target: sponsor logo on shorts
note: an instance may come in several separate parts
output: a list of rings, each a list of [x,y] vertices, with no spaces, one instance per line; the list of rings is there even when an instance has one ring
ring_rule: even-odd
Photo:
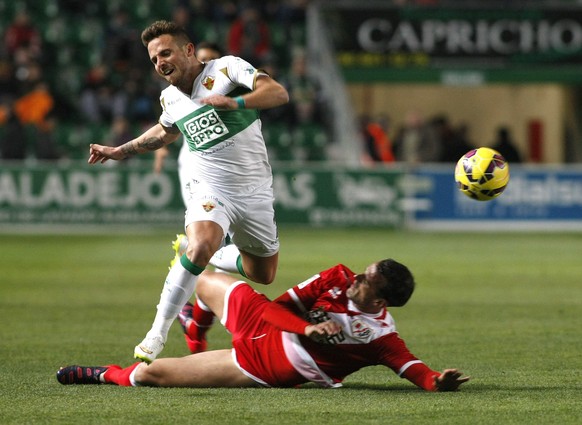
[[[228,134],[228,129],[215,110],[211,109],[189,120],[184,123],[184,128],[190,140],[191,140],[197,149],[207,144]]]

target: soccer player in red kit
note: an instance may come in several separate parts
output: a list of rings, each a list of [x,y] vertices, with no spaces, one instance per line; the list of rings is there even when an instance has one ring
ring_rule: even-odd
[[[57,378],[61,384],[96,384],[105,383],[130,386],[197,387],[289,387],[311,382],[327,387],[339,387],[346,376],[366,366],[384,365],[421,388],[430,391],[453,391],[469,379],[456,369],[445,369],[442,373],[431,369],[411,353],[396,331],[394,320],[386,308],[401,306],[408,301],[414,289],[414,279],[407,267],[391,259],[370,264],[362,274],[355,274],[344,265],[337,265],[314,276],[295,286],[273,301],[253,289],[245,282],[224,273],[203,272],[195,293],[212,311],[193,310],[191,303],[182,310],[179,318],[190,341],[199,341],[198,347],[206,347],[204,335],[215,314],[232,335],[232,349],[203,351],[181,358],[160,358],[150,364],[136,363],[127,368],[114,365],[98,367],[68,366],[57,371]]]

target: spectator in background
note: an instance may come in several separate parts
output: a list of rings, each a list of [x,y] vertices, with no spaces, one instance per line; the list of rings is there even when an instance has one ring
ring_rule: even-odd
[[[4,34],[4,45],[7,54],[11,57],[15,55],[18,49],[26,49],[29,55],[37,60],[40,59],[42,52],[42,41],[40,33],[32,23],[29,15],[25,10],[21,10],[16,13],[13,21],[7,28]]]
[[[157,122],[160,110],[159,95],[159,85],[148,79],[149,75],[146,71],[138,68],[132,68],[128,74],[128,78],[115,93],[116,103],[117,108],[114,111],[114,119],[119,116],[123,116],[134,124],[138,124],[141,127],[148,128]]]
[[[111,141],[111,146],[119,146],[126,142],[129,138],[133,137],[130,127],[130,123],[124,116],[119,116],[115,118],[114,117],[109,134],[107,139]]]
[[[112,96],[111,89],[109,85],[109,69],[105,64],[100,63],[89,70],[85,79],[85,83],[80,96],[80,107],[83,118],[92,123],[103,123],[108,122],[112,119],[111,110]]]
[[[186,4],[179,4],[173,8],[172,13],[172,21],[183,28],[192,40],[197,40],[198,38],[194,31],[194,28],[192,12],[190,6]]]
[[[361,118],[361,122],[364,145],[363,163],[390,163],[396,161],[392,150],[392,144],[388,134],[388,117],[383,117],[373,121],[369,116],[366,115]]]
[[[229,30],[227,44],[229,54],[238,56],[252,63],[256,63],[261,65],[268,60],[271,54],[271,44],[269,27],[262,17],[259,9],[253,6],[246,6],[241,9],[237,17],[232,23]]]
[[[145,65],[144,59],[140,54],[142,50],[139,31],[130,23],[130,16],[128,12],[121,7],[113,13],[106,27],[105,34],[104,60],[106,65],[114,71],[122,74],[132,67]]]
[[[55,138],[55,132],[59,122],[53,108],[46,117],[43,125],[39,127],[33,132],[35,140],[36,147],[35,158],[42,160],[54,160],[59,159],[61,155],[57,147],[57,144]]]
[[[1,108],[0,115],[0,124],[3,128],[2,135],[0,138],[0,155],[2,159],[11,160],[21,160],[26,158],[27,149],[26,136],[24,128],[14,113],[12,106],[12,104],[6,104]]]
[[[54,98],[49,89],[47,83],[42,80],[39,80],[34,83],[31,90],[15,101],[14,106],[14,113],[23,127],[28,127],[31,131],[33,140],[28,140],[36,143],[36,157],[40,159],[57,159],[58,157],[54,144],[53,135],[56,124],[55,118],[53,113],[55,103]]]
[[[29,18],[27,14],[19,14],[14,21],[19,24],[8,29],[14,30],[12,36],[8,32],[5,40],[9,41],[7,49],[11,54],[0,66],[0,106],[1,112],[0,123],[4,128],[0,149],[3,159],[25,159],[28,155],[30,146],[34,143],[41,158],[46,157],[52,158],[57,156],[49,148],[52,144],[52,119],[48,118],[53,109],[54,99],[48,89],[48,85],[44,82],[42,69],[37,60],[37,52],[28,44],[34,41],[24,41],[28,39],[20,34],[14,27],[25,28],[24,20]]]
[[[286,79],[285,84],[291,96],[291,106],[293,110],[294,118],[293,125],[299,125],[309,123],[314,123],[323,124],[325,120],[323,114],[324,108],[324,104],[321,90],[318,84],[308,75],[307,68],[307,55],[304,49],[300,48],[294,48],[292,55],[292,62]]]
[[[205,41],[200,41],[196,46],[196,56],[199,61],[205,63],[223,56],[222,48],[216,43]]]
[[[456,163],[459,159],[461,157],[472,148],[468,141],[464,136],[468,133],[468,128],[466,128],[461,132],[454,129],[446,115],[438,115],[433,118],[432,123],[441,151],[440,162],[452,162]]]
[[[14,112],[20,123],[24,126],[32,130],[34,142],[38,145],[36,154],[39,159],[56,159],[57,157],[53,142],[53,134],[55,127],[54,117],[51,113],[54,107],[54,98],[50,92],[48,86],[43,80],[35,82],[31,90],[15,101],[14,106]]]
[[[0,58],[0,103],[6,102],[10,99],[14,99],[17,94],[17,88],[18,82],[15,76],[13,63],[7,59]]]
[[[14,69],[12,63],[6,59],[0,59],[0,157],[7,159],[18,159],[24,156],[24,150],[22,153],[14,152],[13,148],[25,145],[12,142],[15,140],[22,140],[23,136],[15,135],[15,129],[17,133],[20,124],[13,113],[13,105],[18,93],[18,82],[14,75]]]
[[[518,163],[522,162],[521,156],[512,138],[509,128],[505,126],[498,127],[496,138],[493,144],[493,148],[497,150],[509,163]]]
[[[439,161],[441,152],[439,142],[432,128],[418,111],[413,110],[407,113],[404,124],[398,131],[393,144],[393,148],[396,160],[412,164]]]

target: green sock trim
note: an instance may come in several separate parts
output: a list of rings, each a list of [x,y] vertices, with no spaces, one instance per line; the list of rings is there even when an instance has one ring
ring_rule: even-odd
[[[236,262],[236,266],[239,272],[243,277],[247,278],[247,276],[244,271],[242,263],[242,257],[239,255],[237,258]]]
[[[197,276],[203,272],[205,268],[203,267],[198,266],[190,261],[187,257],[184,253],[180,259],[181,265],[192,274]]]

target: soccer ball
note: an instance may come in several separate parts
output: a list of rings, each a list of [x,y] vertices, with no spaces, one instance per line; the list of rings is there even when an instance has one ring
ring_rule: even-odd
[[[509,165],[501,154],[493,149],[484,147],[481,147],[470,151],[460,158],[455,167],[455,180],[460,191],[470,198],[480,201],[488,201],[500,195],[505,189],[509,180]]]

